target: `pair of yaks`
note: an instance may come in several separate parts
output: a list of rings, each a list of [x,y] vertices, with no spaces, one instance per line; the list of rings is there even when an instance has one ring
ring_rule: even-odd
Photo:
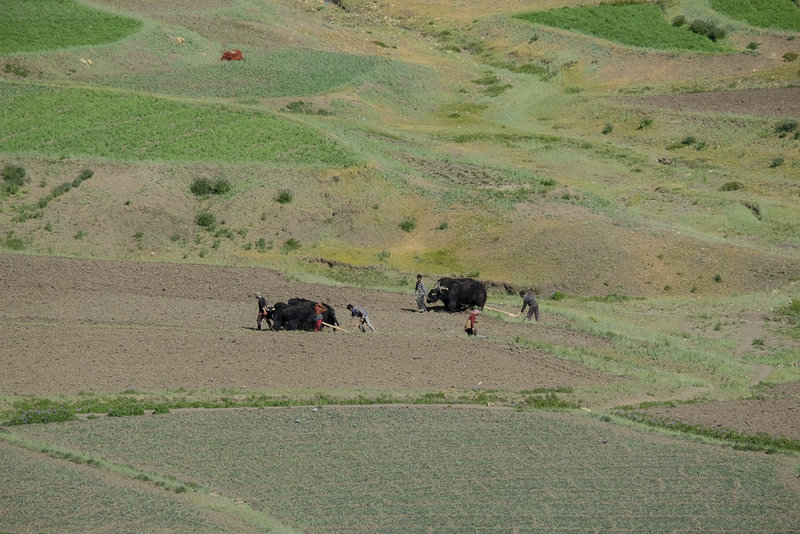
[[[487,296],[485,287],[482,283],[470,278],[453,278],[445,277],[438,280],[435,287],[429,291],[426,299],[428,304],[432,304],[440,300],[444,303],[444,308],[449,312],[454,312],[473,307],[483,309]],[[314,309],[317,302],[302,298],[293,298],[286,302],[279,302],[269,308],[266,318],[268,326],[273,330],[301,330],[310,331],[315,329],[315,313]],[[326,303],[322,303],[327,309],[323,314],[323,323],[334,326],[340,326],[334,308]]]

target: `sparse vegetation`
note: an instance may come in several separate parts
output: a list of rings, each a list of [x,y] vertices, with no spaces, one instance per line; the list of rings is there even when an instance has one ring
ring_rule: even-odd
[[[231,191],[231,184],[226,178],[219,178],[213,181],[213,182],[207,178],[196,178],[190,185],[190,191],[197,196],[221,195]]]
[[[287,189],[283,189],[278,192],[275,197],[275,201],[280,204],[286,204],[291,203],[293,199],[293,195],[291,191]]]
[[[413,231],[416,227],[416,222],[413,218],[407,217],[402,220],[399,226],[404,232],[409,232]]]
[[[18,193],[20,189],[29,179],[26,179],[26,172],[24,168],[20,166],[8,164],[4,166],[1,173],[3,181],[3,189],[10,194],[14,194]]]
[[[198,226],[205,228],[210,231],[214,229],[217,223],[216,217],[213,213],[204,210],[197,214],[195,221]]]
[[[281,247],[281,253],[286,254],[298,250],[301,246],[300,242],[294,238],[290,238],[285,241]]]

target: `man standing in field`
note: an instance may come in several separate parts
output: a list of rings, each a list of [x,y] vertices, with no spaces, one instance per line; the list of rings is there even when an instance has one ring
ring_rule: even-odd
[[[427,294],[427,290],[425,285],[422,279],[422,275],[418,273],[414,294],[415,294],[418,308],[417,312],[422,312],[427,311],[427,307],[425,301]]]
[[[369,319],[368,312],[362,307],[358,306],[354,306],[351,304],[347,304],[347,309],[351,312],[351,316],[358,319],[358,324],[357,326],[361,332],[366,332],[365,326],[371,329],[372,333],[376,331]]]
[[[526,317],[529,321],[533,315],[536,321],[539,322],[539,309],[538,304],[534,296],[531,292],[520,291],[519,294],[523,299],[523,305],[520,313],[523,313],[529,305],[529,310]]]
[[[268,313],[266,300],[260,293],[256,292],[254,295],[258,302],[257,328],[257,330],[262,330],[261,326],[262,320],[266,319]]]

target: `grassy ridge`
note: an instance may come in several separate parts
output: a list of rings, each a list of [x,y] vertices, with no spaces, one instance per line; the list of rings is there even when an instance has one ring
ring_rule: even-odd
[[[800,515],[794,512],[794,495],[780,480],[781,458],[774,456],[752,456],[742,463],[737,452],[694,442],[671,439],[565,413],[476,409],[404,407],[341,408],[324,406],[314,413],[310,407],[280,408],[243,412],[208,412],[103,420],[69,425],[30,425],[14,428],[22,436],[141,469],[151,467],[156,457],[160,475],[199,481],[227,496],[235,496],[280,518],[290,518],[293,527],[323,531],[501,530],[584,531],[587,522],[611,531],[673,531],[689,524],[708,531],[791,531],[800,528]]]
[[[63,89],[24,85],[0,84],[0,94],[6,105],[0,112],[0,129],[9,133],[0,140],[0,151],[57,157],[67,154],[74,156],[110,158],[121,160],[216,161],[278,163],[285,165],[312,165],[345,166],[355,164],[355,158],[340,146],[313,130],[264,112],[235,109],[222,106],[186,104],[158,98],[112,92],[77,89]]]
[[[790,0],[711,0],[712,8],[739,20],[743,20],[754,26],[796,31],[800,31],[800,7]]]
[[[655,5],[644,4],[615,5],[605,4],[603,5],[529,12],[516,15],[521,20],[588,34],[629,45],[643,48],[701,52],[720,52],[726,50],[722,46],[711,41],[684,28],[674,27],[667,23],[659,7]]]
[[[0,11],[3,15],[0,19],[0,53],[15,53],[47,50],[75,46],[103,44],[116,41],[137,31],[142,25],[141,21],[100,11],[78,3],[72,0],[0,0]]]

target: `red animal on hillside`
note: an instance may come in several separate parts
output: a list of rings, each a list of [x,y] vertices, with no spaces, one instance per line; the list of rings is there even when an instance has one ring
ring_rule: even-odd
[[[234,61],[239,60],[244,60],[241,50],[236,49],[231,51],[225,51],[220,59],[222,60]]]

